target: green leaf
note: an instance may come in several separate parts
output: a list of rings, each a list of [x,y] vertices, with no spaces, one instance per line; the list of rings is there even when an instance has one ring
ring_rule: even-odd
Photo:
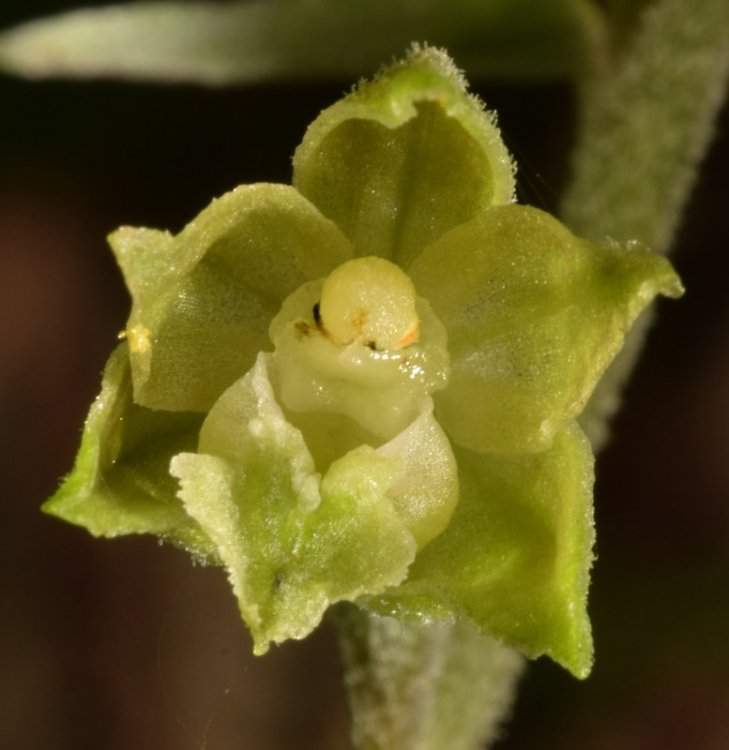
[[[477,211],[492,204],[509,203],[513,198],[514,184],[513,167],[494,120],[466,90],[464,81],[445,53],[415,47],[407,59],[395,65],[321,113],[308,130],[294,157],[294,186],[340,227],[356,247],[358,255],[380,255],[406,267],[422,248],[448,230],[471,218]]]
[[[561,216],[573,230],[598,242],[608,235],[620,239],[637,239],[663,255],[671,250],[699,173],[699,166],[712,141],[718,116],[729,85],[729,4],[724,0],[699,0],[689,3],[678,0],[656,0],[648,3],[621,56],[615,60],[613,69],[582,86],[580,129],[573,155],[573,178],[563,198]],[[646,319],[632,331],[624,349],[604,376],[580,420],[596,448],[607,436],[606,422],[618,405],[621,390],[637,360],[648,327]],[[631,15],[635,13],[635,3],[613,0],[616,11],[629,4]]]
[[[122,227],[109,237],[134,301],[127,329],[130,346],[135,402],[150,408],[177,411],[206,411],[229,385],[251,368],[258,352],[269,345],[266,330],[285,298],[307,280],[323,276],[353,255],[352,249],[340,231],[290,186],[260,184],[240,187],[214,201],[175,237],[153,230]]]
[[[489,208],[432,244],[413,262],[410,272],[418,293],[427,298],[448,332],[451,369],[448,387],[435,395],[438,418],[456,443],[475,450],[502,453],[545,450],[565,421],[578,416],[601,374],[622,346],[625,334],[639,313],[658,293],[676,297],[682,289],[670,263],[638,246],[594,245],[571,234],[561,223],[537,209],[519,205]]]
[[[668,251],[697,177],[697,168],[714,134],[714,125],[729,83],[729,4],[724,0],[699,0],[689,3],[678,0],[655,0],[645,9],[630,44],[609,74],[591,80],[583,89],[581,128],[573,157],[574,174],[563,201],[562,217],[573,230],[598,242],[611,235],[619,240],[637,239],[661,255]]]
[[[247,0],[243,2],[142,2],[76,11],[28,23],[0,35],[0,69],[25,76],[115,77],[164,81],[188,81],[215,85],[275,79],[335,77],[349,80],[366,73],[406,48],[414,39],[448,47],[471,73],[502,77],[552,79],[576,74],[604,43],[603,21],[593,4],[579,0],[450,0],[421,0],[417,3],[389,0]]]
[[[581,678],[587,675],[591,667],[592,647],[586,600],[593,541],[592,510],[592,458],[589,443],[574,423],[559,431],[550,450],[533,455],[493,456],[456,449],[461,490],[459,503],[448,529],[420,552],[404,584],[366,602],[379,613],[421,620],[431,618],[467,618],[482,631],[534,658],[545,653]]]
[[[172,473],[182,481],[180,495],[187,511],[215,544],[218,555],[226,567],[243,616],[254,637],[256,653],[265,653],[270,643],[306,636],[319,622],[328,604],[380,591],[403,580],[415,554],[415,540],[399,514],[389,493],[403,476],[403,461],[397,456],[385,456],[365,445],[335,461],[321,480],[300,432],[288,423],[275,400],[267,369],[266,358],[261,356],[252,370],[227,391],[210,413],[201,434],[199,454],[184,453],[173,458]]]
[[[188,517],[176,495],[177,484],[168,471],[170,459],[176,453],[194,448],[202,419],[201,415],[152,411],[133,404],[127,345],[123,343],[113,352],[105,369],[101,392],[91,408],[74,468],[55,495],[43,507],[44,511],[71,523],[85,527],[95,536],[113,537],[127,534],[152,533],[184,547],[198,558],[209,558],[212,554],[210,543],[195,522]]]

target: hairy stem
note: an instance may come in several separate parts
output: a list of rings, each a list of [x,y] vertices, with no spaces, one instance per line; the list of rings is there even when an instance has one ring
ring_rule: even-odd
[[[353,718],[352,740],[355,750],[471,750],[484,747],[495,739],[501,723],[510,710],[518,678],[522,671],[523,659],[519,654],[480,634],[467,623],[437,623],[426,625],[408,623],[392,618],[370,615],[353,605],[341,605],[336,613],[348,692]]]

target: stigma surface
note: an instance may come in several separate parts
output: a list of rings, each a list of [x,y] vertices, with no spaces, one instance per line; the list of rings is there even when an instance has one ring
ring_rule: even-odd
[[[445,329],[424,299],[418,296],[410,278],[397,265],[378,257],[365,257],[351,260],[334,269],[327,278],[305,284],[286,299],[270,327],[269,335],[273,343],[278,395],[284,407],[293,415],[329,415],[338,418],[338,432],[344,419],[373,438],[370,442],[386,442],[403,430],[420,412],[431,393],[446,387],[449,362]]]

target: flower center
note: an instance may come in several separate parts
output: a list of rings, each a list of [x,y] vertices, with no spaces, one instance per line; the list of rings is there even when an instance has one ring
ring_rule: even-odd
[[[270,326],[269,335],[273,343],[278,396],[294,422],[305,432],[307,424],[316,430],[319,441],[323,432],[336,433],[335,443],[347,432],[358,432],[357,441],[375,444],[389,440],[404,429],[420,412],[432,392],[444,388],[447,382],[449,362],[445,329],[424,299],[417,296],[411,280],[399,267],[382,258],[366,257],[349,261],[338,267],[325,279],[305,284],[285,300],[281,310]]]
[[[374,350],[389,350],[396,351],[416,341],[419,334],[419,317],[416,310],[416,292],[411,280],[398,266],[382,258],[372,256],[353,259],[336,268],[325,281],[322,290],[319,310],[320,324],[334,343],[340,346],[356,342],[367,345]]]

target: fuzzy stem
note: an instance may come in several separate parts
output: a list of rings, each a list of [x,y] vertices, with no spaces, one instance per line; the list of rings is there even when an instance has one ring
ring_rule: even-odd
[[[523,658],[515,652],[480,634],[472,627],[464,623],[415,624],[369,614],[353,605],[341,605],[336,612],[345,677],[353,719],[352,739],[355,750],[473,750],[484,747],[495,739],[501,723],[510,710],[518,678],[523,669]]]

